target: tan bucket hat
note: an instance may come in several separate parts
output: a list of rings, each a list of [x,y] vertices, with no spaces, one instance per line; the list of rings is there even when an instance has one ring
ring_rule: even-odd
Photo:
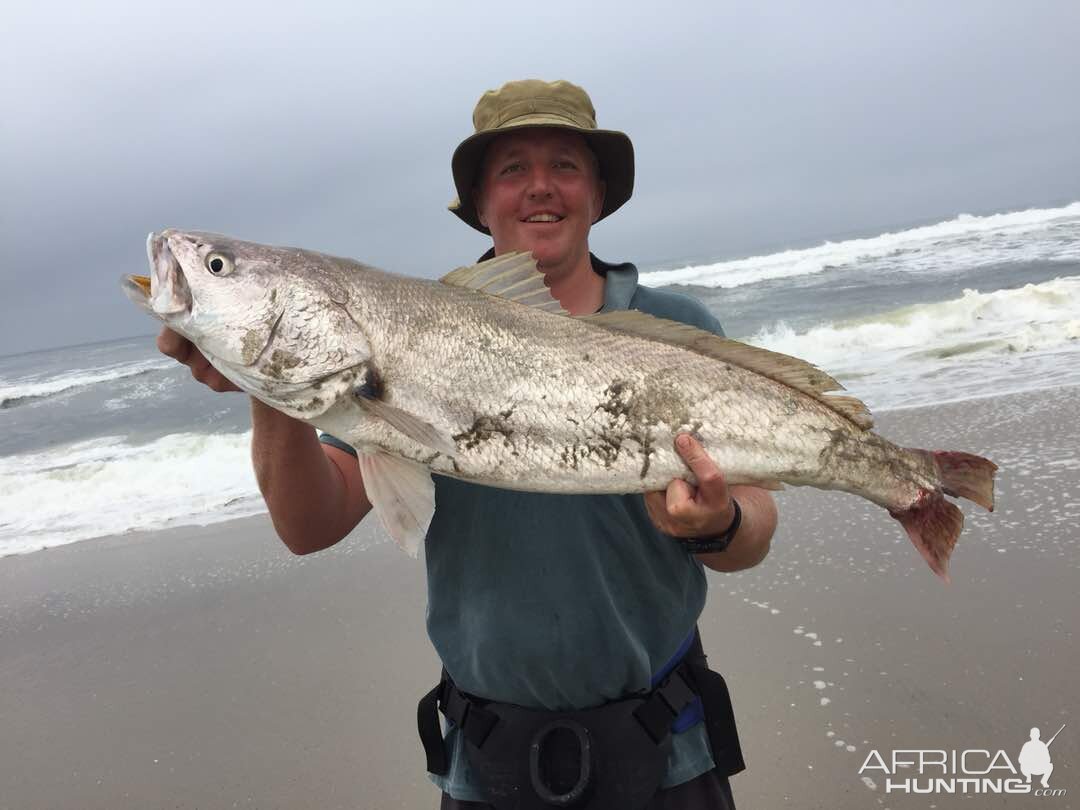
[[[595,110],[588,95],[581,87],[565,81],[548,82],[530,79],[508,82],[499,89],[486,91],[476,105],[473,115],[475,133],[460,144],[452,156],[452,171],[458,196],[448,207],[451,211],[472,227],[486,234],[491,232],[480,223],[472,196],[472,191],[486,148],[495,137],[520,128],[556,127],[581,133],[598,159],[600,176],[606,185],[604,204],[598,220],[607,216],[624,204],[632,195],[634,175],[634,153],[630,138],[622,132],[597,129]]]

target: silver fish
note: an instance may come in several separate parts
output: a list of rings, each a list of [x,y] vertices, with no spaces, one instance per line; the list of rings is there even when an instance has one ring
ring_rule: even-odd
[[[699,437],[730,483],[780,489],[783,483],[852,492],[886,508],[902,525],[931,568],[947,581],[947,562],[963,526],[963,514],[945,495],[966,498],[992,511],[995,464],[973,454],[900,448],[872,432],[872,417],[859,399],[829,393],[842,388],[832,377],[803,361],[631,310],[571,318],[551,296],[530,255],[510,254],[452,272],[438,281],[389,274],[353,261],[295,248],[265,246],[213,234],[167,230],[148,238],[151,277],[127,276],[123,285],[131,298],[195,344],[225,377],[270,406],[328,432],[356,447],[368,497],[391,537],[415,555],[435,509],[432,472],[495,487],[558,493],[629,493],[663,489],[673,478],[695,479],[674,449],[673,438],[683,430]]]

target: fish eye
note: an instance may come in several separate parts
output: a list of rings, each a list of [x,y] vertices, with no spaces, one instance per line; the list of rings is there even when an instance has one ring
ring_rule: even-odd
[[[234,268],[234,262],[227,256],[218,252],[213,252],[208,254],[205,260],[205,265],[208,271],[214,275],[219,276],[228,275]]]

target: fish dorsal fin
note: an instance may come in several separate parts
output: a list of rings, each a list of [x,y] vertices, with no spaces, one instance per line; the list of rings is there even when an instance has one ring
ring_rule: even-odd
[[[443,284],[471,289],[555,314],[567,314],[544,283],[544,275],[538,271],[535,261],[530,253],[516,252],[504,254],[483,262],[453,270],[440,279]]]
[[[633,310],[626,310],[581,316],[577,319],[609,330],[639,336],[685,348],[747,370],[781,383],[817,400],[865,430],[873,426],[872,418],[866,405],[852,396],[826,396],[827,392],[844,390],[842,385],[829,375],[806,361],[719,336],[702,329]]]

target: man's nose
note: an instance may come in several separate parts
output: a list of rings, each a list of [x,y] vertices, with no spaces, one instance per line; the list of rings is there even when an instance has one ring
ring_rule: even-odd
[[[553,187],[552,182],[552,178],[550,170],[545,166],[538,165],[533,167],[529,172],[526,190],[530,198],[545,196],[550,196]]]

